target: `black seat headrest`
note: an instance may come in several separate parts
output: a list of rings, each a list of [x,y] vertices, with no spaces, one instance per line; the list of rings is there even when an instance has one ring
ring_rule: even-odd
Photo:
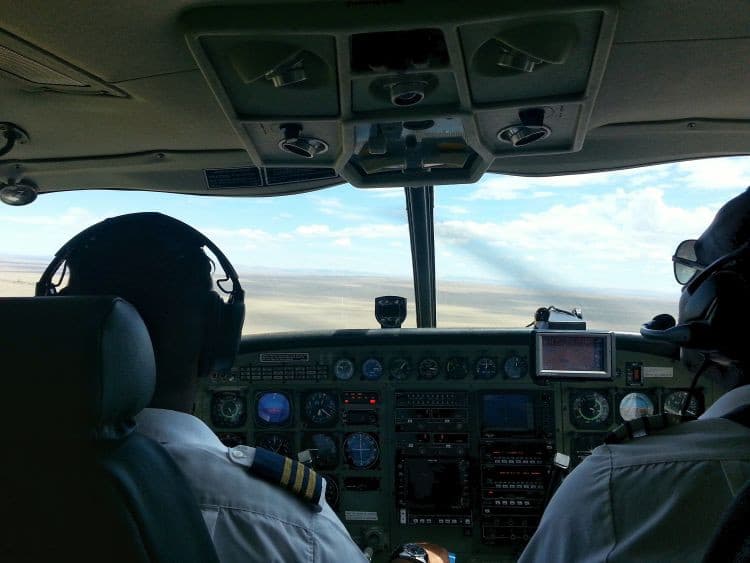
[[[3,381],[5,404],[0,415],[4,433],[13,427],[14,438],[27,443],[31,440],[105,440],[122,438],[134,429],[134,418],[151,400],[155,382],[155,362],[150,338],[146,327],[134,307],[120,298],[107,296],[85,297],[56,297],[0,298],[0,322],[3,332],[0,338],[0,372]]]

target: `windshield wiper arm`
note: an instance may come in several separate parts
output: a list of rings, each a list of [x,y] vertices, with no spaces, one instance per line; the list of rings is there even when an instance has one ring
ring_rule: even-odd
[[[436,294],[435,271],[434,218],[434,193],[433,186],[405,187],[410,236],[413,270],[417,324],[419,328],[436,326]]]

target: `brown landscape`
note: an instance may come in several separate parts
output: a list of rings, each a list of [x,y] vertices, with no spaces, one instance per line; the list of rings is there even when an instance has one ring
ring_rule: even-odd
[[[415,327],[413,288],[410,280],[374,276],[267,273],[248,275],[240,273],[246,293],[247,313],[244,330],[245,334],[298,330],[361,328],[378,328],[373,313],[373,298],[379,295],[400,295],[408,298],[409,312],[405,327]],[[563,309],[581,307],[590,329],[636,332],[640,325],[658,313],[676,314],[677,291],[673,299],[611,294],[589,290],[550,292],[499,286],[486,283],[448,281],[438,283],[438,326],[451,328],[472,327],[517,328],[527,325],[538,307],[553,305]],[[47,263],[33,259],[0,259],[0,297],[34,295],[34,285]]]

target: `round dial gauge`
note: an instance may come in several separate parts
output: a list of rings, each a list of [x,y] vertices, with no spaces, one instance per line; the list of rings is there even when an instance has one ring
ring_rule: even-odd
[[[339,496],[339,488],[335,477],[331,475],[323,475],[326,485],[325,495],[326,501],[328,505],[335,509],[338,504]]]
[[[260,394],[257,403],[257,417],[260,422],[269,425],[282,425],[288,422],[291,416],[291,407],[289,399],[285,394],[274,392]]]
[[[652,401],[646,394],[635,392],[625,395],[622,399],[619,406],[620,414],[623,420],[630,421],[645,416],[651,416],[654,412],[654,406]]]
[[[245,422],[247,415],[244,395],[234,392],[219,392],[214,394],[212,398],[211,413],[212,422],[216,426],[226,428],[234,428],[242,426]]]
[[[671,414],[680,415],[682,410],[682,406],[687,396],[687,391],[680,390],[669,393],[664,400],[664,412]],[[686,410],[686,415],[697,416],[700,414],[700,405],[698,399],[693,395]]]
[[[307,449],[311,450],[313,465],[316,469],[330,469],[335,468],[338,464],[338,448],[337,443],[332,435],[320,433],[315,433],[306,437],[303,443],[303,449]]]
[[[430,380],[435,378],[438,374],[439,370],[439,366],[438,362],[434,359],[430,358],[426,358],[421,360],[418,366],[418,377],[421,379],[425,379]]]
[[[291,447],[289,439],[282,435],[278,434],[262,434],[257,436],[256,445],[261,448],[265,449],[286,457],[291,457]]]
[[[411,373],[411,365],[408,359],[399,357],[392,359],[389,363],[389,372],[392,378],[399,380],[403,380],[409,377]]]
[[[516,355],[512,355],[506,359],[503,365],[503,368],[506,378],[516,380],[524,377],[527,373],[528,367],[528,363],[526,359]]]
[[[336,397],[330,393],[322,391],[311,393],[306,399],[304,405],[304,412],[308,421],[316,425],[329,425],[337,419],[338,403]]]
[[[454,357],[447,360],[446,365],[446,375],[448,379],[465,379],[468,373],[468,368],[465,358]]]
[[[383,367],[381,362],[377,359],[373,358],[369,358],[363,363],[362,368],[362,374],[364,379],[371,380],[377,380],[381,378],[383,374]]]
[[[351,466],[357,469],[366,469],[375,465],[379,458],[379,447],[376,438],[367,433],[357,432],[347,436],[344,443],[344,451],[347,463]]]
[[[483,357],[476,361],[475,369],[476,379],[490,379],[495,377],[497,373],[497,364],[494,358],[487,357]]]
[[[583,392],[574,398],[572,405],[572,410],[574,421],[577,427],[596,426],[600,426],[606,424],[609,418],[610,410],[610,406],[607,398],[604,394],[594,391],[589,392]]]
[[[334,373],[336,378],[340,380],[349,380],[353,376],[355,368],[353,363],[350,359],[346,358],[341,358],[336,361],[334,365]]]

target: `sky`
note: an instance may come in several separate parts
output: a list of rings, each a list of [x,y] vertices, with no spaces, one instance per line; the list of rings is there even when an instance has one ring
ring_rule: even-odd
[[[672,274],[671,255],[680,240],[696,237],[708,226],[718,207],[750,185],[750,157],[733,157],[654,166],[615,172],[545,178],[523,178],[488,174],[475,185],[438,186],[435,190],[436,257],[438,281],[460,280],[539,289],[629,293],[647,295],[677,295],[678,289]],[[272,198],[203,197],[143,192],[107,191],[43,194],[32,205],[16,208],[0,205],[0,236],[4,242],[1,254],[49,259],[62,244],[80,230],[104,218],[136,211],[160,211],[189,223],[212,238],[242,273],[271,272],[372,275],[401,278],[412,277],[403,189],[358,189],[346,185],[307,194]]]

